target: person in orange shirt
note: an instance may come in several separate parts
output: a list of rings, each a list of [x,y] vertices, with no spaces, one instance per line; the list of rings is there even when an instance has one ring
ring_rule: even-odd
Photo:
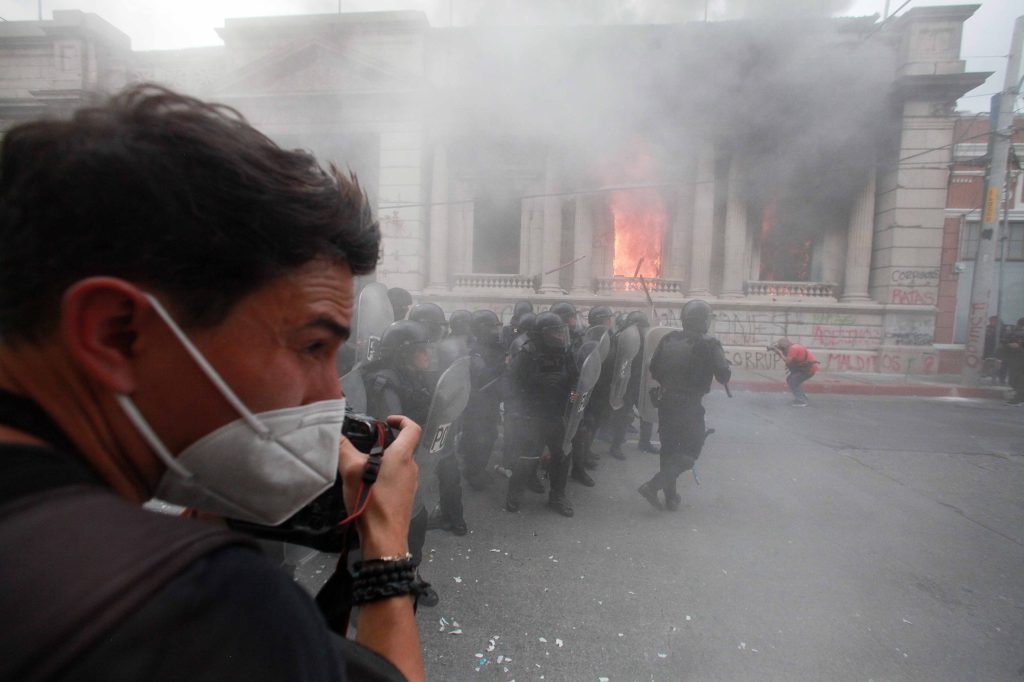
[[[787,384],[793,395],[795,400],[790,404],[795,407],[805,407],[808,403],[806,394],[801,388],[801,384],[812,377],[816,373],[818,363],[811,352],[801,344],[794,343],[786,338],[781,338],[769,349],[779,354],[783,359],[787,368]]]

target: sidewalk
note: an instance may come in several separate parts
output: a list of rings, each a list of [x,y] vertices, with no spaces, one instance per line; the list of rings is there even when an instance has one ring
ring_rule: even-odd
[[[1008,387],[991,384],[991,379],[983,379],[981,386],[971,387],[961,385],[961,375],[912,375],[873,373],[829,373],[820,371],[811,379],[800,386],[807,393],[901,396],[981,398],[997,400],[1005,400],[1012,393]],[[753,370],[733,367],[733,377],[729,387],[734,391],[777,392],[788,392],[785,371]]]

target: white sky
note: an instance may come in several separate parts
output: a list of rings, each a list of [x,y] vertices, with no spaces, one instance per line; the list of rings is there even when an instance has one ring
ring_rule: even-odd
[[[340,4],[338,0],[0,0],[0,17],[9,21],[37,19],[40,1],[44,18],[49,18],[53,9],[76,9],[96,13],[131,37],[133,48],[137,50],[177,48],[221,44],[214,28],[223,26],[225,17],[245,17],[289,14],[337,12]],[[1013,23],[1016,17],[1024,13],[1024,5],[1018,0],[981,0],[979,11],[966,22],[962,50],[969,71],[998,71],[987,82],[960,101],[959,108],[972,111],[988,111],[988,96],[1001,88]],[[460,0],[340,0],[341,8],[346,11],[401,9],[420,9],[426,12],[433,25],[446,25],[448,18],[449,2],[454,2],[457,13]],[[844,14],[852,16],[882,14],[886,0],[852,0],[850,8]],[[967,4],[962,0],[913,0],[901,12],[916,6]],[[904,0],[889,0],[890,10],[898,9]]]

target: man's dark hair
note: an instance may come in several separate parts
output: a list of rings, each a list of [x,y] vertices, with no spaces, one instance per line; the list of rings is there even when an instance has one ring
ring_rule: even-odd
[[[106,275],[130,280],[169,296],[186,326],[212,326],[222,321],[238,301],[269,282],[317,258],[347,264],[355,275],[371,273],[379,258],[380,230],[355,176],[321,168],[309,152],[281,149],[230,107],[207,103],[149,84],[129,87],[103,105],[81,109],[68,121],[39,121],[18,125],[6,134],[0,154],[0,336],[5,342],[36,339],[55,327],[62,293],[75,282],[89,276]]]

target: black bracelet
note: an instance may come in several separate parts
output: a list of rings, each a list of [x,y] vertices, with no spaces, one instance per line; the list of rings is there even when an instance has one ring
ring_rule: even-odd
[[[358,581],[354,584],[352,593],[354,605],[358,606],[398,596],[411,595],[416,601],[426,590],[430,589],[430,584],[417,577],[414,571],[410,578],[406,580],[391,581],[378,584],[365,584]]]

